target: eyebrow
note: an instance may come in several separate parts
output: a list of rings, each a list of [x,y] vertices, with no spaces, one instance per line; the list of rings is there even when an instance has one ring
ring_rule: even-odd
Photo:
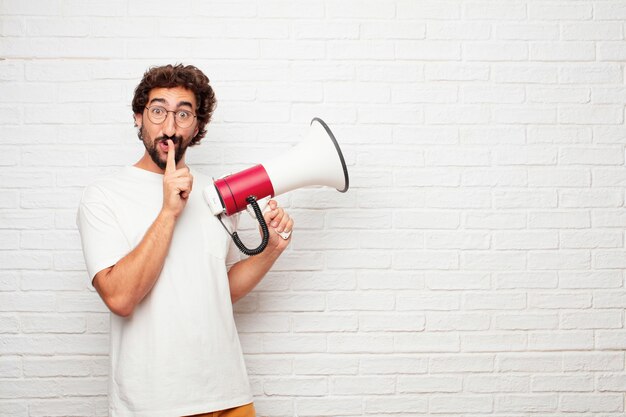
[[[187,106],[193,109],[193,107],[191,103],[187,101],[179,101],[176,107],[179,108],[183,106]],[[149,104],[156,102],[164,104],[167,104],[167,101],[165,99],[156,97],[158,98],[156,98],[151,99]]]

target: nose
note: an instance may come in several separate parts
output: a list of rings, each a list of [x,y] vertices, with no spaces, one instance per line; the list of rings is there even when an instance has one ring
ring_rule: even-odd
[[[170,137],[174,135],[176,133],[175,116],[173,112],[168,112],[166,116],[165,120],[162,125],[163,133],[165,136],[169,136]]]

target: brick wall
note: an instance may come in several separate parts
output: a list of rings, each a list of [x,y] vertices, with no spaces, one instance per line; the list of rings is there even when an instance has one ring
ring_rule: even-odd
[[[291,248],[254,292],[235,306],[259,416],[366,416],[617,417],[626,413],[624,248],[625,196],[624,60],[626,56],[626,0],[378,1],[188,1],[0,0],[0,126],[0,416],[107,416],[108,313],[87,281],[74,218],[81,190],[88,183],[137,160],[143,151],[133,129],[130,104],[133,88],[149,65],[178,62],[193,63],[208,73],[220,104],[203,145],[190,151],[188,161],[214,177],[278,155],[299,141],[311,117],[320,116],[335,130],[349,165],[352,189],[345,195],[326,189],[299,190],[280,198],[298,222]]]

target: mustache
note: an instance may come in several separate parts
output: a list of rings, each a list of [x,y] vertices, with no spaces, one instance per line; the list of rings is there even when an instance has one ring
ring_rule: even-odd
[[[172,141],[175,146],[182,142],[182,137],[180,136],[162,136],[157,138],[156,138],[155,142],[157,143],[162,142],[167,143],[167,140],[172,140]]]

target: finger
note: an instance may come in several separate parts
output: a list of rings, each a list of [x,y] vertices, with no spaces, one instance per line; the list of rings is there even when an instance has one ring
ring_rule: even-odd
[[[273,216],[271,216],[271,227],[277,228],[280,223],[285,213],[283,209],[279,208],[280,209],[273,210],[277,213]]]
[[[269,205],[271,210],[275,210],[278,206],[278,202],[275,200],[269,200],[268,205]]]
[[[175,157],[175,148],[172,140],[168,139],[167,141],[168,145],[167,162],[165,172],[168,173],[174,172],[176,170]]]
[[[282,232],[286,230],[286,227],[290,219],[289,215],[286,212],[277,226],[276,229],[278,232]]]

